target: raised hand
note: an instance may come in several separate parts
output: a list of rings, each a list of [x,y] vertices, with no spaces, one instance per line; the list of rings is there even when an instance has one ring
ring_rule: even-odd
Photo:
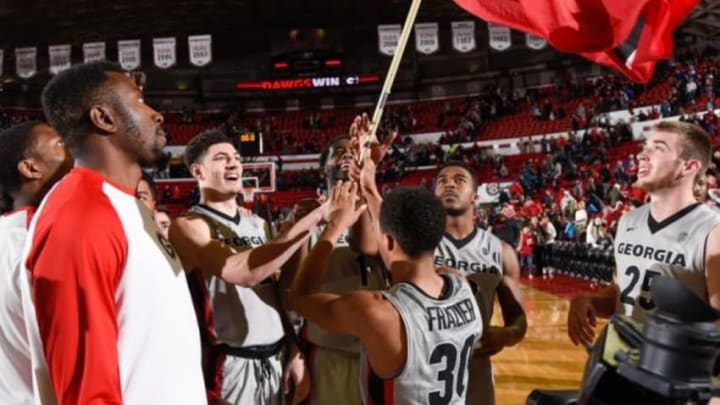
[[[376,138],[370,139],[369,129],[370,125],[370,120],[367,114],[363,113],[362,116],[357,116],[354,120],[350,128],[351,143],[352,147],[356,148],[356,156],[360,157],[362,148],[369,148],[368,153],[375,164],[379,163],[385,155],[397,136],[397,132],[393,132],[388,135],[382,143],[379,143]],[[360,162],[361,165],[365,162]]]
[[[340,229],[346,229],[354,224],[367,207],[365,204],[356,207],[356,204],[359,199],[358,194],[358,183],[351,181],[339,182],[332,189],[330,197],[328,201],[329,205],[330,219],[331,224],[335,225]]]

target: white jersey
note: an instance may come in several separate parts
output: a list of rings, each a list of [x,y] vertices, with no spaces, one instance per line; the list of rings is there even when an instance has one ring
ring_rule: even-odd
[[[205,328],[204,333],[209,333],[210,343],[224,343],[234,348],[273,345],[279,342],[285,335],[279,311],[281,307],[277,301],[277,287],[275,282],[261,283],[251,288],[230,284],[210,272],[195,272],[191,276],[191,283],[203,281],[206,297],[199,296],[192,288],[197,309],[209,304],[211,319],[205,320],[201,327]],[[266,222],[256,215],[243,216],[238,212],[235,217],[231,217],[205,205],[195,205],[190,212],[204,219],[210,227],[212,238],[220,241],[238,251],[250,249],[264,245],[268,239]]]
[[[32,296],[36,297],[34,317],[26,317],[38,394],[42,404],[65,403],[69,404],[88,403],[101,399],[103,403],[197,405],[207,401],[203,383],[199,334],[184,271],[172,246],[161,234],[152,217],[152,213],[136,199],[134,190],[113,183],[96,172],[76,167],[49,192],[32,220],[24,250],[24,260],[31,279]],[[22,296],[29,298],[27,289]]]
[[[492,316],[496,289],[502,280],[503,275],[502,256],[502,243],[500,239],[491,233],[477,227],[465,239],[458,241],[445,233],[434,253],[434,263],[436,267],[446,267],[456,269],[465,275],[471,283],[475,283],[478,288],[475,295],[483,317],[484,324],[489,325]]]
[[[22,265],[22,250],[27,234],[27,228],[31,214],[31,210],[19,210],[4,216],[0,217],[0,404],[17,405],[26,405],[33,404],[33,387],[31,357],[27,334],[21,290],[21,283],[27,284],[27,278]]]
[[[641,321],[645,313],[655,307],[650,295],[650,288],[653,276],[662,275],[679,280],[707,302],[705,270],[705,245],[710,231],[720,223],[720,214],[703,204],[698,203],[685,208],[658,224],[650,215],[650,205],[646,204],[623,215],[618,224],[615,246],[616,275],[620,292],[618,310]]]
[[[363,402],[367,404],[384,404],[388,403],[401,405],[440,404],[464,404],[468,385],[468,369],[474,346],[481,336],[483,326],[480,313],[469,285],[456,276],[448,274],[443,276],[446,288],[444,296],[437,298],[431,297],[411,283],[398,283],[389,290],[381,292],[398,312],[404,325],[407,346],[405,366],[397,377],[390,379],[382,379],[375,375],[363,352],[361,363],[360,382]]]
[[[346,294],[361,289],[379,290],[385,286],[382,265],[378,260],[359,255],[350,248],[347,239],[347,231],[338,238],[335,248],[329,259],[326,277],[320,291],[337,294]],[[308,321],[303,332],[304,338],[315,345],[359,354],[360,346],[359,342],[354,336],[330,333]],[[311,247],[316,243],[324,228],[318,227],[311,234],[310,243]]]

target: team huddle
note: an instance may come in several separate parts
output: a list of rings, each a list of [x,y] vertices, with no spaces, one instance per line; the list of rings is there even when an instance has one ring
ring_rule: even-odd
[[[209,130],[194,137],[186,147],[185,162],[200,191],[200,202],[175,219],[159,221],[151,195],[141,186],[142,168],[158,161],[166,142],[162,115],[143,102],[142,82],[110,63],[78,64],[54,77],[42,92],[42,105],[49,124],[29,121],[0,133],[0,187],[5,215],[0,218],[0,404],[299,404],[495,404],[491,356],[522,341],[528,327],[519,283],[520,273],[516,249],[475,224],[478,181],[474,169],[462,161],[448,161],[438,170],[433,193],[421,187],[398,187],[383,196],[375,182],[377,168],[394,139],[393,133],[381,143],[368,141],[368,117],[355,118],[348,133],[329,141],[320,159],[329,190],[325,199],[297,201],[291,218],[274,237],[266,221],[238,205],[237,196],[242,190],[242,157],[221,131]],[[708,166],[711,147],[708,135],[692,124],[659,124],[639,155],[638,184],[650,194],[650,202],[628,213],[619,223],[615,254],[618,265],[616,284],[597,295],[572,300],[567,330],[574,343],[593,343],[595,317],[621,312],[639,317],[653,307],[648,292],[653,276],[663,275],[680,279],[715,307],[720,307],[720,282],[715,272],[720,251],[720,214],[693,200],[692,187]],[[494,303],[501,307],[503,325],[492,325]]]

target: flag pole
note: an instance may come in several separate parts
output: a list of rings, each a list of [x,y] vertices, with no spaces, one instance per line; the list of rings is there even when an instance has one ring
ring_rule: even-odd
[[[387,74],[377,103],[374,110],[370,124],[368,141],[362,147],[359,161],[361,165],[364,160],[365,154],[371,143],[377,140],[376,133],[382,117],[384,108],[388,98],[403,55],[422,0],[412,0],[411,5],[401,32],[397,47],[394,54]]]

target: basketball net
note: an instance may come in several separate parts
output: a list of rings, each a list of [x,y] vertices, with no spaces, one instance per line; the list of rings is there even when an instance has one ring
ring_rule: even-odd
[[[241,192],[243,196],[243,200],[244,204],[248,204],[252,205],[252,204],[254,200],[254,196],[256,189],[254,188],[243,188]]]

